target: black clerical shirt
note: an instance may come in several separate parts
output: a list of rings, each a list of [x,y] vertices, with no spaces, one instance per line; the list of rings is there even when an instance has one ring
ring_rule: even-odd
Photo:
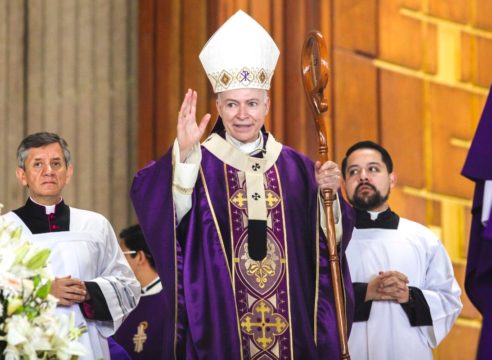
[[[26,225],[33,234],[38,234],[50,232],[65,231],[69,231],[70,219],[70,208],[65,204],[63,200],[56,204],[54,213],[46,214],[46,207],[35,203],[29,198],[24,206],[13,211]]]
[[[432,325],[432,319],[429,307],[421,290],[415,287],[409,287],[409,301],[401,305],[409,320],[411,326],[421,326]],[[356,209],[356,222],[355,227],[358,229],[391,229],[395,230],[398,228],[400,217],[389,208],[378,214],[377,218],[373,220],[370,213],[362,210]],[[359,322],[368,321],[372,305],[372,301],[365,301],[368,283],[353,283],[353,284],[355,296],[355,307],[354,321]]]

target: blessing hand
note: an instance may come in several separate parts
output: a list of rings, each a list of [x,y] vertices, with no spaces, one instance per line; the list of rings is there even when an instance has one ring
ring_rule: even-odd
[[[204,115],[198,126],[196,119],[197,92],[190,89],[188,89],[183,101],[178,117],[177,128],[177,137],[180,153],[180,161],[183,162],[187,157],[191,151],[194,145],[198,144],[205,131],[207,125],[212,115],[208,114]]]

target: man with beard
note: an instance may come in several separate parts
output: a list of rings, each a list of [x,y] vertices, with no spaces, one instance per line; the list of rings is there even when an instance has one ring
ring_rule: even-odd
[[[433,359],[432,350],[448,334],[462,307],[460,299],[461,291],[454,277],[452,265],[444,246],[432,232],[422,225],[400,217],[388,207],[388,200],[391,188],[395,186],[396,180],[390,155],[382,146],[370,141],[361,141],[349,148],[342,163],[342,171],[347,195],[356,212],[356,225],[346,253],[354,288],[356,305],[354,322],[349,340],[349,349],[353,360],[367,359]]]

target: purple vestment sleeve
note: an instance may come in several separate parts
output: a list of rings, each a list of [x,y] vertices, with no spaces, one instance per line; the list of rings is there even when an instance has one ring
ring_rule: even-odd
[[[487,226],[482,225],[482,213],[484,184],[486,180],[492,180],[492,90],[489,95],[461,174],[475,182],[475,190],[472,211],[472,222],[470,234],[465,282],[465,290],[470,299],[483,316],[481,336],[477,353],[477,359],[492,359],[492,239],[492,219],[489,218]]]
[[[163,329],[163,350],[161,359],[174,359],[176,321],[176,283],[179,247],[175,240],[175,218],[172,194],[172,155],[171,150],[157,162],[152,162],[142,169],[135,175],[130,195],[146,240],[150,248],[165,292],[167,305],[155,310],[164,313],[165,325]]]

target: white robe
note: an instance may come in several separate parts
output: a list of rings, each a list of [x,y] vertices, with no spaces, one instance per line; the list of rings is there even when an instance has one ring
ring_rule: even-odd
[[[432,350],[449,332],[462,308],[460,297],[461,291],[455,279],[451,262],[444,247],[437,237],[426,227],[406,219],[400,218],[399,226],[397,230],[383,229],[355,229],[346,253],[353,282],[367,283],[382,271],[396,270],[405,274],[409,280],[409,286],[417,287],[422,291],[429,307],[433,325],[412,327],[406,314],[399,303],[392,301],[373,301],[368,321],[353,323],[349,341],[349,349],[352,360],[415,360],[433,359]]]
[[[49,267],[53,276],[60,277],[70,275],[74,278],[97,283],[103,293],[112,317],[113,321],[98,321],[86,319],[83,315],[77,303],[69,307],[57,306],[57,312],[66,314],[75,313],[75,325],[85,324],[89,330],[78,339],[86,347],[87,355],[81,359],[87,360],[102,359],[110,359],[107,337],[114,333],[129,313],[138,303],[140,295],[140,286],[120,249],[114,232],[108,220],[103,216],[97,213],[70,207],[70,231],[33,234],[20,218],[13,211],[3,215],[4,219],[14,227],[23,226],[23,237],[30,240],[37,246],[51,249],[49,261]]]

